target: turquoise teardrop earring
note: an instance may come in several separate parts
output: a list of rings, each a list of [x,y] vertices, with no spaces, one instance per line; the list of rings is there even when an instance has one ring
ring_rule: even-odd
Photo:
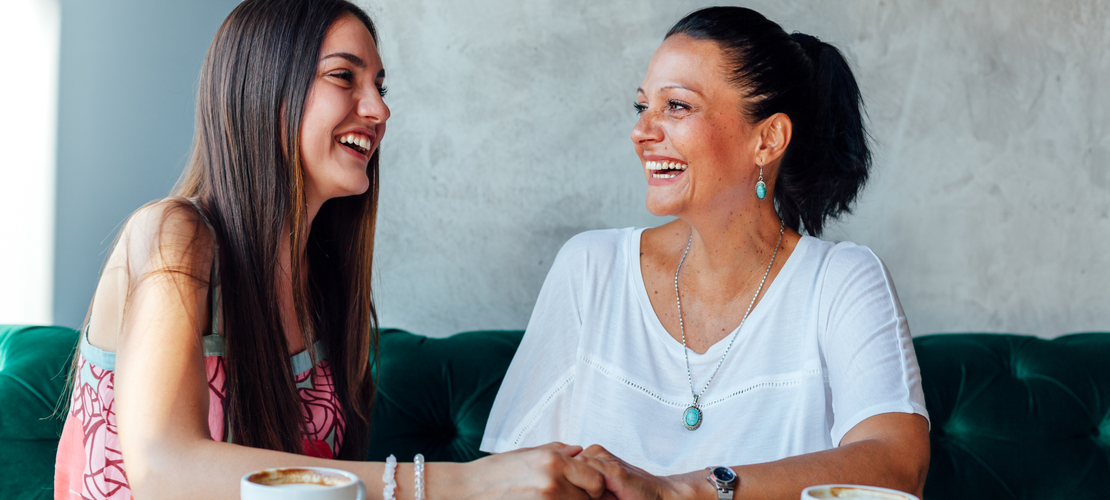
[[[760,170],[759,177],[755,186],[755,192],[758,198],[761,200],[765,199],[767,193],[766,186],[763,179],[763,166],[761,162],[759,165]]]

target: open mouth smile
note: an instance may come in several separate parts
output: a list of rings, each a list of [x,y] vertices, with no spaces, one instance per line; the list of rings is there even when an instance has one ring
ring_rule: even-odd
[[[350,133],[340,136],[336,139],[340,144],[353,150],[361,155],[368,156],[373,142],[370,138],[364,135],[355,133]]]
[[[651,172],[652,178],[661,179],[668,179],[673,178],[680,174],[688,168],[688,164],[674,162],[645,161],[645,168]]]

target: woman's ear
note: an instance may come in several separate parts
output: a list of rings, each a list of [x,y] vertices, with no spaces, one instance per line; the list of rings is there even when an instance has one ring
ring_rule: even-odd
[[[755,128],[755,132],[758,136],[757,147],[755,154],[757,162],[763,165],[772,164],[782,157],[791,139],[792,133],[792,123],[789,117],[782,113],[776,113],[758,123]]]

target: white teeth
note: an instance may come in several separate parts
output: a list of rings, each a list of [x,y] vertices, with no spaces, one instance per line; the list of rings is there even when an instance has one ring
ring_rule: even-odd
[[[650,171],[667,170],[676,170],[683,171],[687,169],[689,165],[675,162],[667,162],[645,161],[645,168]],[[671,178],[675,175],[671,174]],[[666,179],[670,177],[662,177]]]
[[[653,178],[662,179],[667,179],[676,177],[677,174],[665,174],[655,173],[651,175]]]
[[[367,138],[358,134],[348,134],[338,138],[339,142],[360,148],[366,150],[370,147],[371,141]]]

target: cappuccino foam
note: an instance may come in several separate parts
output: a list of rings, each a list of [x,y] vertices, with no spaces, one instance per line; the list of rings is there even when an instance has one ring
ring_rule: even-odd
[[[298,487],[304,489],[313,489],[342,486],[351,482],[348,477],[337,474],[330,474],[319,470],[288,468],[286,469],[271,469],[258,472],[248,477],[248,481],[261,485],[277,487]]]

